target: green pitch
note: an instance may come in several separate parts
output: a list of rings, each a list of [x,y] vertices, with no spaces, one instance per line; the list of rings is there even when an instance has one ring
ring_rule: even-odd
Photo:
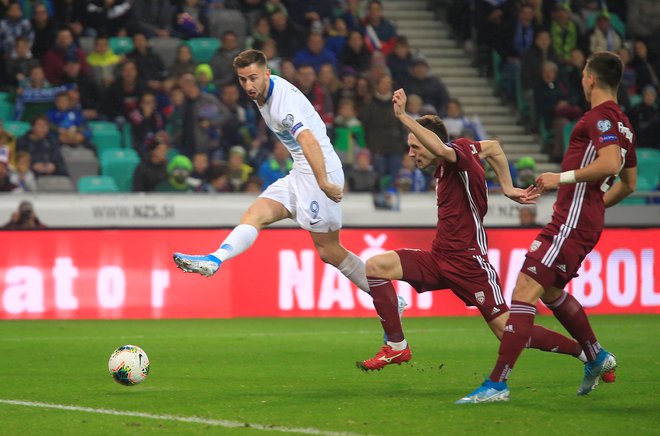
[[[0,322],[0,434],[15,435],[66,434],[270,434],[271,430],[326,435],[345,433],[364,435],[557,434],[658,434],[660,426],[660,316],[594,316],[591,321],[603,345],[617,355],[620,365],[615,385],[602,385],[586,398],[575,395],[582,376],[582,365],[572,357],[525,350],[510,381],[511,403],[455,406],[453,402],[479,385],[495,361],[498,343],[480,318],[408,318],[403,321],[413,353],[412,364],[388,367],[377,373],[364,373],[355,368],[355,361],[372,356],[381,344],[381,329],[377,319],[253,319],[219,320]],[[151,359],[151,374],[143,384],[130,388],[115,383],[107,371],[107,358],[118,345],[139,344]],[[563,331],[553,318],[539,317],[540,324]],[[9,404],[6,400],[26,401],[23,405]]]

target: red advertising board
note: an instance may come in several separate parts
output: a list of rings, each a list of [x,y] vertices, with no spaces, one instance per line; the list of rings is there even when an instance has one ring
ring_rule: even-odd
[[[311,239],[305,231],[272,229],[262,232],[252,248],[238,257],[224,263],[216,275],[210,279],[184,273],[174,267],[171,257],[172,252],[206,253],[215,249],[227,234],[229,230],[89,230],[0,232],[0,319],[179,318],[240,317],[330,317],[375,316],[369,295],[357,289],[334,268],[321,262],[316,255]],[[567,288],[592,313],[660,313],[660,292],[654,285],[660,278],[660,263],[656,253],[660,240],[660,229],[607,229],[596,248],[586,260],[579,275]],[[428,249],[434,236],[435,229],[375,229],[347,229],[342,231],[342,243],[364,259],[387,250],[403,247]],[[536,234],[536,230],[492,229],[488,231],[491,263],[499,273],[505,297],[508,302],[527,248]],[[453,316],[478,315],[478,311],[468,308],[448,291],[431,292],[417,295],[406,283],[398,282],[397,289],[410,303],[405,316]]]

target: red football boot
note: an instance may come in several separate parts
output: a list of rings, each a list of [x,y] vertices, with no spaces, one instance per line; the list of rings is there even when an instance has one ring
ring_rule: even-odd
[[[403,350],[394,350],[388,345],[384,345],[373,358],[360,362],[356,363],[357,367],[365,371],[378,370],[382,369],[385,366],[391,364],[400,364],[411,360],[412,356],[409,346],[408,346]]]

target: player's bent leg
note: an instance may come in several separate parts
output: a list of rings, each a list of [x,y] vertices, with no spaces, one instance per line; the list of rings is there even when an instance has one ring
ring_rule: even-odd
[[[367,276],[391,280],[400,280],[403,276],[403,272],[401,262],[398,254],[394,251],[387,251],[387,252],[379,254],[369,258],[366,262],[365,267]]]

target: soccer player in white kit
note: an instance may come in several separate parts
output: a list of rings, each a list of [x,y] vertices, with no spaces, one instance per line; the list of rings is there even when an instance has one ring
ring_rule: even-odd
[[[175,253],[173,257],[177,266],[186,272],[194,272],[208,277],[214,274],[223,262],[242,253],[254,243],[260,230],[271,224],[286,218],[295,219],[303,229],[309,231],[319,256],[323,261],[336,267],[360,289],[369,292],[364,263],[359,257],[345,249],[339,241],[339,231],[342,225],[340,202],[343,196],[344,176],[341,163],[328,137],[324,123],[307,98],[293,85],[284,79],[270,74],[265,55],[259,50],[246,50],[237,55],[233,64],[242,87],[257,106],[269,128],[288,149],[294,159],[293,168],[289,174],[270,185],[244,213],[238,226],[234,228],[216,251],[207,255],[190,255]]]

